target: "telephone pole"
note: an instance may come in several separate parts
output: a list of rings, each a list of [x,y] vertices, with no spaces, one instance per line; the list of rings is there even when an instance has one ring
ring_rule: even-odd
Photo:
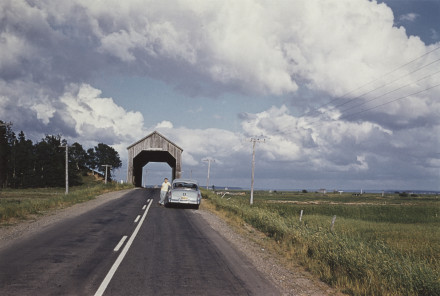
[[[264,143],[266,139],[252,138],[251,137],[250,142],[252,142],[253,149],[252,158],[252,163],[251,182],[251,186],[250,201],[250,205],[253,205],[253,201],[254,181],[254,177],[255,159],[255,147],[257,142],[262,143]]]
[[[65,148],[65,195],[67,195],[69,191],[68,178],[68,146],[66,141],[66,145],[62,146],[58,146],[61,148]]]
[[[105,171],[105,184],[107,184],[107,172],[108,168],[111,168],[113,166],[109,165],[100,165],[106,168]]]
[[[207,158],[202,160],[202,161],[208,162],[208,168],[207,183],[206,189],[208,190],[209,189],[209,185],[210,171],[211,162],[215,162],[215,160],[211,158]]]

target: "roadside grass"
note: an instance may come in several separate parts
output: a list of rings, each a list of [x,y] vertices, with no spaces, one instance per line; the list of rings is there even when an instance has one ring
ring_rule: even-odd
[[[108,192],[131,188],[134,186],[127,184],[121,184],[114,182],[104,184],[102,180],[97,180],[92,176],[85,176],[83,185],[69,188],[69,193],[65,196],[65,188],[50,188],[16,189],[4,189],[0,191],[0,226],[3,226],[16,223],[18,221],[28,219],[33,216],[43,214],[51,210],[65,208],[72,205],[94,199],[98,195]]]
[[[245,196],[226,196],[222,198],[210,192],[203,191],[204,198],[217,210],[251,225],[263,233],[273,242],[272,247],[283,259],[287,266],[291,262],[298,262],[325,282],[349,295],[440,295],[440,200],[435,196],[426,196],[401,199],[397,196],[366,195],[359,197],[348,195],[322,195],[313,193],[303,194],[294,193],[273,194],[266,192],[258,192],[254,194],[254,206],[249,206],[249,193]],[[332,232],[330,223],[336,214],[336,219]],[[301,209],[304,213],[300,221]]]

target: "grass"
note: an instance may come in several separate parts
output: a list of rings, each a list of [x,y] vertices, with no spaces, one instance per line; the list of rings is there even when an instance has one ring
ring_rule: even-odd
[[[254,194],[254,206],[249,206],[249,195],[241,197],[222,198],[204,190],[204,196],[217,210],[251,225],[265,234],[273,243],[273,250],[282,255],[285,263],[298,262],[327,283],[345,293],[352,295],[440,295],[440,199],[435,196],[411,197],[400,197],[396,195],[384,196],[371,194],[355,197],[348,194],[337,194],[323,195],[312,193],[278,193],[258,192]],[[335,214],[336,219],[333,231],[331,231],[331,220]],[[304,217],[299,222],[301,209]]]
[[[28,219],[35,215],[40,215],[51,210],[64,208],[75,204],[90,200],[103,193],[125,189],[132,188],[132,185],[115,183],[104,184],[102,180],[97,180],[92,176],[84,177],[84,185],[69,188],[69,193],[65,195],[65,188],[49,188],[27,189],[5,189],[0,191],[0,225],[6,225],[15,223],[16,221]]]

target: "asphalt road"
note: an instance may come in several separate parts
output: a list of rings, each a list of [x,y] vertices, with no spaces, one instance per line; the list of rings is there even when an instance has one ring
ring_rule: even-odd
[[[279,295],[277,289],[268,281],[247,261],[243,255],[237,252],[219,235],[209,227],[195,209],[179,208],[165,208],[158,205],[159,191],[152,189],[137,189],[129,192],[121,198],[106,203],[82,215],[65,220],[39,232],[31,237],[19,241],[0,251],[0,295],[250,295]]]

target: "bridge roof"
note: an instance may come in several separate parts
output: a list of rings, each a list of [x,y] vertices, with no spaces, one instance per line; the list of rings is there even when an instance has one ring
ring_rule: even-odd
[[[127,147],[127,149],[130,149],[135,146],[141,143],[146,140],[146,139],[155,136],[153,135],[157,135],[159,136],[168,142],[172,145],[181,150],[182,152],[183,150],[183,149],[171,141],[169,140],[161,134],[159,132],[155,131],[145,137],[134,143]]]

